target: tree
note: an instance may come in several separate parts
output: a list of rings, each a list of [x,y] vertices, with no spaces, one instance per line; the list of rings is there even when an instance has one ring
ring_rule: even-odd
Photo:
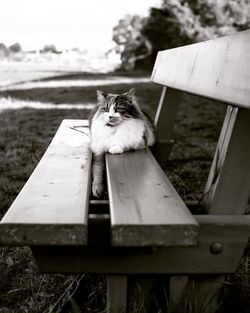
[[[7,47],[2,43],[0,43],[0,60],[5,58],[9,56],[9,51]]]
[[[179,46],[182,45],[192,43],[192,40],[184,33],[183,33],[177,20],[172,11],[155,8],[150,9],[150,16],[148,17],[144,27],[142,31],[144,36],[149,40],[152,46],[151,61],[151,65],[154,63],[156,55],[158,51]]]
[[[116,51],[120,53],[123,67],[126,69],[132,69],[134,66],[136,61],[145,57],[151,54],[151,45],[147,38],[143,35],[142,31],[144,26],[145,20],[137,15],[131,16],[133,15],[126,15],[123,19],[119,20],[118,25],[113,28],[113,39],[117,44]]]
[[[126,63],[128,59],[132,59],[138,53],[137,49],[141,45],[136,45],[133,41],[133,36],[127,34],[136,30],[136,36],[140,38],[143,42],[147,42],[151,56],[151,64],[153,64],[157,53],[160,50],[176,47],[183,45],[201,41],[232,33],[250,28],[250,0],[222,0],[218,1],[214,0],[162,0],[161,8],[151,8],[150,15],[146,18],[140,18],[139,26],[130,28],[129,27],[129,20],[123,26],[123,51],[126,51],[126,57],[121,60]],[[130,17],[130,21],[132,21],[133,17]],[[118,46],[121,45],[117,41]]]
[[[250,0],[222,0],[218,1],[214,0],[193,0],[189,1],[181,0],[162,0],[162,10],[171,14],[178,26],[182,34],[189,38],[194,42],[212,38],[232,33],[240,30],[247,29],[250,25]]]
[[[43,49],[40,51],[43,53],[56,53],[58,52],[55,45],[51,44],[47,45],[45,45]]]
[[[14,44],[9,47],[9,51],[14,53],[18,53],[22,51],[21,45],[18,43],[16,43]]]
[[[143,30],[144,35],[149,39],[152,45],[152,58],[154,62],[157,51],[170,48],[201,41],[236,32],[237,31],[250,28],[250,0],[222,0],[218,1],[214,0],[193,0],[189,1],[181,0],[162,0],[162,5],[160,9],[152,8],[149,16]]]

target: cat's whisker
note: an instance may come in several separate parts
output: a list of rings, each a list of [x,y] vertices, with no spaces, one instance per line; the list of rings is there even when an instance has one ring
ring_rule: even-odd
[[[72,127],[68,126],[68,128],[72,129],[72,130],[80,132],[86,135],[90,138],[90,135],[87,133],[76,128],[82,127],[84,126],[74,126]]]

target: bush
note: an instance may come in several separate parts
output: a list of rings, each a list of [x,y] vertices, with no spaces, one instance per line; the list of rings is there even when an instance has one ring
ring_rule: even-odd
[[[16,43],[14,44],[9,47],[9,51],[14,53],[18,53],[22,51],[21,45],[18,43]]]
[[[137,56],[140,52],[141,47],[144,46],[148,53],[140,54],[145,57],[149,58],[151,66],[153,65],[157,52],[161,50],[180,46],[209,39],[247,29],[250,27],[250,0],[223,0],[219,1],[209,0],[193,0],[189,1],[181,0],[162,0],[161,8],[151,8],[150,15],[146,18],[136,17],[137,24],[131,23],[135,18],[130,16],[130,19],[124,18],[114,29],[114,34],[113,39],[121,50],[122,64],[124,68],[130,68],[136,66]],[[117,40],[116,33],[123,33],[123,42]]]

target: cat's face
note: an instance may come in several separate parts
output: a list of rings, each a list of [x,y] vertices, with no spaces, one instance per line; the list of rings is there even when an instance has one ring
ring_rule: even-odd
[[[119,124],[124,120],[131,118],[140,118],[140,113],[138,109],[138,106],[136,102],[134,93],[134,89],[129,90],[131,91],[121,94],[107,94],[101,91],[97,90],[97,96],[99,107],[99,113],[107,126],[115,126]]]

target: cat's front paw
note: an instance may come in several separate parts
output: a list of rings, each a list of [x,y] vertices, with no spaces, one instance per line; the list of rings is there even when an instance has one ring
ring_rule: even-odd
[[[119,154],[124,152],[124,149],[119,145],[114,145],[109,148],[109,153],[114,154]]]
[[[104,185],[100,183],[93,183],[92,186],[92,192],[93,196],[97,198],[101,198],[104,192]]]

